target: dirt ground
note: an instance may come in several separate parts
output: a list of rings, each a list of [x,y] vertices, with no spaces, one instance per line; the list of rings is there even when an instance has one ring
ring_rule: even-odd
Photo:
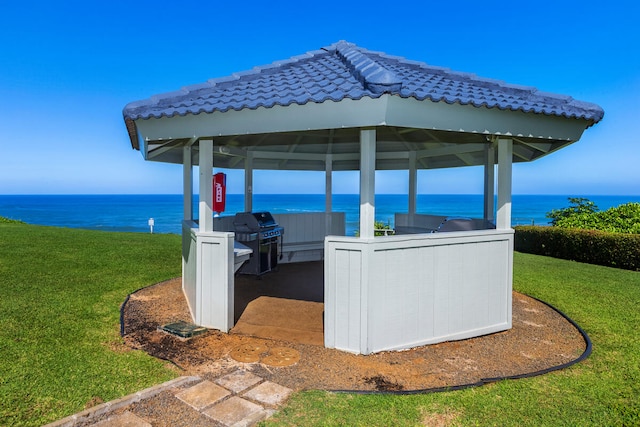
[[[159,330],[162,325],[182,320],[191,323],[187,304],[181,289],[181,279],[177,278],[134,292],[123,306],[123,327],[125,343],[131,348],[143,350],[153,356],[169,361],[181,370],[183,375],[219,375],[240,368],[297,391],[310,389],[376,391],[410,391],[476,383],[482,379],[517,375],[539,371],[572,361],[582,354],[586,345],[579,331],[561,315],[546,305],[524,295],[513,292],[513,326],[511,330],[471,339],[425,346],[404,351],[384,352],[367,356],[351,354],[317,345],[281,339],[267,339],[212,330],[186,340]]]

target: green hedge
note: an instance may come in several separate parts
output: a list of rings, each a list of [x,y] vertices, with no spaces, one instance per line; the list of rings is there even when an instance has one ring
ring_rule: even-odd
[[[593,230],[571,229],[554,227],[522,226],[515,228],[515,250],[522,252],[548,256],[570,260],[631,270],[640,271],[640,234],[633,234],[611,233]]]

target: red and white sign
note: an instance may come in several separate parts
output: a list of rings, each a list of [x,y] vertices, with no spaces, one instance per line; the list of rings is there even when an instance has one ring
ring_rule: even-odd
[[[226,175],[223,173],[216,173],[213,177],[213,211],[219,214],[225,210],[226,200]]]

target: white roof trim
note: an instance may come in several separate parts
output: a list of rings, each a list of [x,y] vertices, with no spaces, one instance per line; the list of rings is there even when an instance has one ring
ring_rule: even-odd
[[[302,105],[277,106],[252,110],[229,111],[221,113],[191,115],[135,120],[142,141],[155,141],[175,139],[286,132],[324,129],[381,126],[392,126],[494,135],[573,141],[578,140],[585,128],[585,121],[571,118],[524,113],[516,111],[481,108],[466,105],[439,103],[403,98],[391,95],[384,95],[378,99],[364,98],[357,100],[345,99],[339,102],[327,101],[319,104],[313,103]]]

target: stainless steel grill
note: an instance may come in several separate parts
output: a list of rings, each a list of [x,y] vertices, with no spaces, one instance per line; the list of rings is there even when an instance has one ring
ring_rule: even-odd
[[[283,228],[279,226],[269,212],[244,212],[235,214],[234,222],[235,240],[249,247],[253,252],[249,260],[237,271],[242,274],[260,275],[268,272],[274,269],[278,263],[278,245],[284,232]]]

